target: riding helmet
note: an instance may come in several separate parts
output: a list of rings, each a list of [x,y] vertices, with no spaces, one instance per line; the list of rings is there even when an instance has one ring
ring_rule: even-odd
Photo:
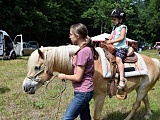
[[[122,19],[122,23],[124,23],[126,19],[126,13],[121,9],[117,8],[113,10],[110,16],[111,17],[117,17],[118,19]]]

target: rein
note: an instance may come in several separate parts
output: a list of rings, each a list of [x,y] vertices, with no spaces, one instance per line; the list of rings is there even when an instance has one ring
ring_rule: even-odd
[[[63,79],[62,82],[62,86],[63,86],[60,92],[56,95],[52,97],[48,97],[47,94],[47,92],[48,88],[47,88],[49,84],[50,82],[51,84],[51,80],[52,81],[58,76],[56,75],[54,76],[49,80],[45,82],[44,89],[44,93],[46,98],[51,100],[55,100],[56,99],[62,95],[66,88],[66,80]]]
[[[58,99],[58,107],[57,107],[57,112],[55,113],[55,118],[57,120],[58,119],[58,113],[59,113],[60,105],[61,105],[61,98],[62,98],[62,95],[66,88],[66,80],[64,80],[64,79],[62,80],[62,85],[63,85],[63,87],[61,90],[58,94],[52,97],[49,97],[47,96],[47,90],[49,89],[47,88],[50,82],[51,83],[51,81],[53,81],[58,76],[56,75],[51,78],[49,81],[46,81],[44,88],[45,87],[44,92],[46,98],[50,100],[55,100],[55,99]],[[59,98],[59,99],[58,99]]]

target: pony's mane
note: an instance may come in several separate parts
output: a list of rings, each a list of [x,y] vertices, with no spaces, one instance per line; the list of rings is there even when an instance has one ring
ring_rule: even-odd
[[[75,53],[79,48],[78,46],[70,45],[66,46],[64,46],[56,47],[48,51],[46,55],[47,57],[45,64],[46,64],[46,70],[47,70],[51,72],[58,71],[58,72],[62,72],[66,71],[64,72],[68,74],[73,74],[73,68],[71,60],[70,56],[71,57],[74,53],[75,55]]]
[[[34,50],[36,51],[33,51],[29,58],[27,68],[28,71],[34,68],[39,58],[38,50]],[[43,48],[38,48],[44,53],[46,51],[53,49],[55,47],[41,47]]]
[[[45,61],[46,69],[47,70],[51,72],[57,71],[62,72],[66,71],[64,72],[68,74],[73,74],[73,68],[70,57],[79,49],[79,47],[74,45],[69,45],[67,46],[52,47],[48,47],[40,48],[40,50],[44,53],[45,57]],[[33,69],[37,62],[39,57],[38,50],[35,50],[31,55],[28,62],[28,70]]]

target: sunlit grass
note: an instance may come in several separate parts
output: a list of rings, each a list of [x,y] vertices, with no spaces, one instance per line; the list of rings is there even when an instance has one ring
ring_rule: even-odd
[[[27,63],[28,57],[22,57],[24,58],[19,58],[15,60],[0,60],[0,79],[0,120],[51,120],[55,120],[60,98],[58,98],[54,100],[50,100],[46,98],[45,91],[44,93],[45,88],[43,87],[40,88],[35,95],[29,95],[23,92],[22,87],[22,83],[27,73]],[[107,95],[105,102],[102,112],[102,114],[101,118],[104,118],[104,120],[122,120],[127,116],[131,109],[136,97],[136,93],[134,90],[132,93],[128,94],[127,100],[121,101],[114,97],[111,100]],[[152,109],[154,114],[151,120],[156,120],[160,119],[160,107],[159,102],[160,94],[160,83],[159,80],[155,86],[153,91],[152,89],[149,93],[149,97],[151,109]],[[67,81],[66,85],[66,89],[64,93],[62,94],[62,98],[60,103],[60,107],[58,115],[58,120],[62,120],[61,119],[65,110],[73,97],[73,89],[72,85],[70,81]],[[60,80],[56,80],[51,82],[48,87],[47,95],[48,97],[52,97],[59,94],[60,91],[63,86],[59,86],[62,84]],[[143,102],[141,106],[142,107],[140,107],[135,115],[134,114],[133,120],[142,120],[145,113],[144,106]],[[158,57],[158,52],[154,50],[147,50],[142,52],[141,54],[145,54],[151,57],[159,58]],[[93,117],[93,115],[94,103],[93,98],[90,103],[91,105],[91,113]],[[55,82],[58,84],[53,84]]]

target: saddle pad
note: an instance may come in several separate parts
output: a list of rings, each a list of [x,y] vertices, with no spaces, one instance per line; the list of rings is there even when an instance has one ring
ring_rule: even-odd
[[[134,67],[135,69],[135,71],[133,71],[125,72],[125,77],[139,76],[142,75],[148,75],[148,71],[145,63],[143,59],[139,54],[135,52],[136,56],[137,54],[138,60],[136,63],[124,63],[125,68],[130,67]],[[106,57],[105,58],[105,54],[102,48],[98,47],[96,49],[100,56],[102,65],[103,77],[105,78],[109,78],[111,77],[111,73],[110,64]],[[118,77],[118,73],[117,72],[115,77],[117,78]]]
[[[98,47],[96,47],[96,49],[100,56],[101,60],[102,68],[103,76],[104,78],[109,77],[111,76],[111,72],[109,72],[110,70],[110,64],[106,57],[105,56],[104,50],[102,48]]]

